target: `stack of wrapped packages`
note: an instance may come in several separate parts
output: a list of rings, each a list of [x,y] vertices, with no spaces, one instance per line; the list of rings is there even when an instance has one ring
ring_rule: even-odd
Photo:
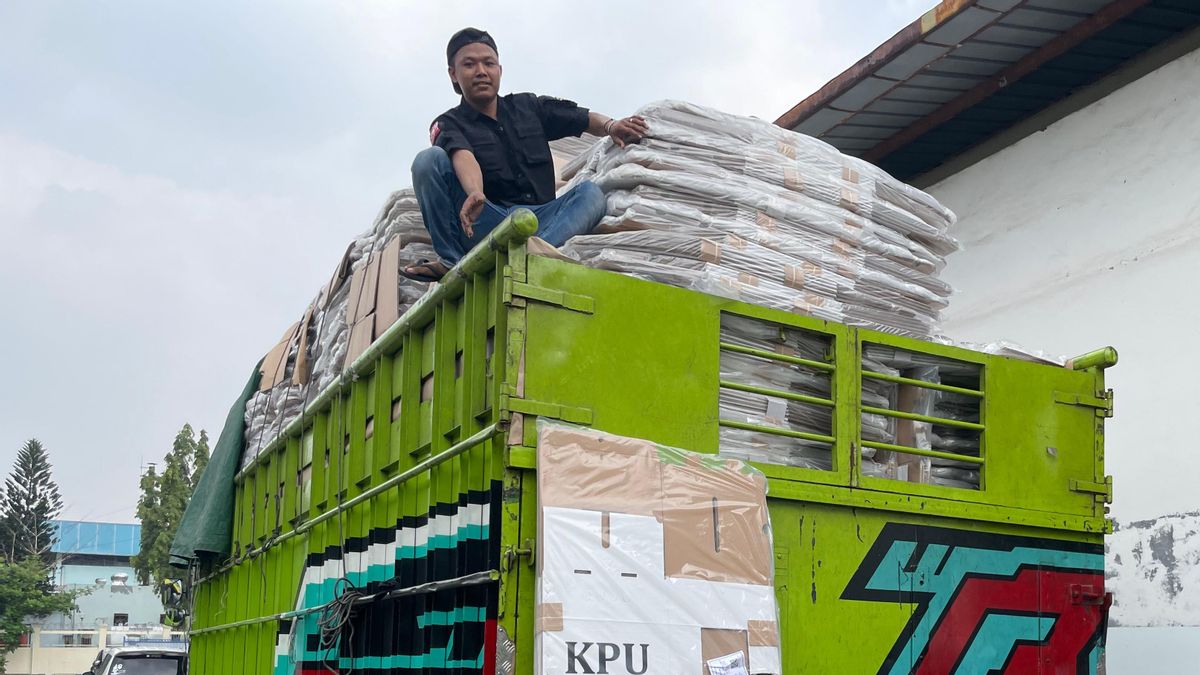
[[[898,181],[870,163],[843,154],[826,143],[757,119],[741,117],[678,101],[664,101],[638,111],[649,123],[650,137],[621,149],[606,140],[565,168],[576,182],[588,178],[608,194],[609,214],[596,231],[604,236],[576,237],[565,249],[588,264],[751,302],[872,329],[918,337],[933,336],[952,289],[936,276],[958,244],[947,232],[955,216],[932,197]]]
[[[428,285],[400,276],[399,269],[426,259],[437,259],[412,190],[403,190],[390,195],[371,229],[352,241],[327,284],[321,288],[299,321],[291,325],[264,359],[259,391],[246,403],[246,439],[241,466],[247,466],[326,387],[333,382],[360,354],[428,290]]]
[[[621,148],[604,139],[564,166],[571,185],[583,180],[595,181],[608,196],[608,215],[593,234],[572,239],[562,251],[588,265],[822,319],[917,338],[933,338],[953,289],[937,276],[958,243],[947,233],[956,216],[931,196],[901,182],[866,161],[844,155],[826,143],[758,119],[735,116],[685,102],[663,101],[640,109],[651,133],[639,143]],[[825,436],[833,435],[829,408],[736,390],[721,389],[721,419]],[[819,442],[725,427],[721,437],[721,453],[736,458],[822,469],[832,468],[831,447]],[[831,394],[829,374],[724,351],[721,366],[724,380],[828,399]],[[723,326],[722,341],[823,361],[831,348],[823,337],[749,321],[729,320]],[[978,474],[958,464],[934,466],[929,459],[865,450],[863,473],[906,480],[978,487]],[[936,434],[926,426],[879,415],[863,415],[863,439],[935,449]],[[864,380],[864,405],[896,409],[935,405],[934,393],[913,395],[883,380]],[[919,373],[895,354],[885,354],[866,366],[886,373],[941,378],[943,364],[925,364]]]

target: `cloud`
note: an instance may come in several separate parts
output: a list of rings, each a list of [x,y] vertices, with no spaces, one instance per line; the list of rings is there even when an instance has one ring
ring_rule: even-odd
[[[0,4],[0,191],[0,283],[12,291],[0,296],[8,384],[0,395],[0,471],[6,471],[22,441],[36,435],[48,444],[72,517],[132,517],[140,462],[160,459],[183,422],[205,427],[213,436],[254,363],[303,310],[351,237],[367,228],[387,193],[408,183],[409,158],[426,144],[431,118],[456,103],[445,74],[444,41],[458,28],[475,24],[496,34],[505,66],[504,89],[563,96],[612,115],[624,115],[655,99],[681,98],[771,120],[914,18],[868,0],[851,3],[805,0],[746,3],[612,1],[593,6],[553,2],[404,2],[372,0],[351,3],[215,2],[187,5],[136,0],[114,5],[51,1]]]
[[[136,175],[11,135],[0,135],[0,213],[5,214],[0,234],[0,284],[11,291],[0,302],[6,326],[7,381],[22,384],[0,393],[0,457],[8,462],[25,438],[39,436],[50,447],[63,493],[89,513],[108,503],[126,517],[132,513],[139,462],[161,458],[178,428],[187,420],[216,434],[226,407],[256,361],[304,304],[334,263],[329,254],[348,239],[347,233],[330,231],[300,203],[274,197],[189,189],[161,177]]]

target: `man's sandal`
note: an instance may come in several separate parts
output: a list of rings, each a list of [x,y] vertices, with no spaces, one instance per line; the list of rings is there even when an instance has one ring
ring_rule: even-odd
[[[405,277],[413,280],[428,283],[432,283],[440,281],[449,270],[444,264],[439,261],[432,261],[423,259],[418,264],[400,269],[400,274]]]

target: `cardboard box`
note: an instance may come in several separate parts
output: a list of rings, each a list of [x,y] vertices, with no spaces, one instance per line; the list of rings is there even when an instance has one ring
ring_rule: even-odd
[[[592,672],[631,675],[654,673],[727,675],[738,671],[720,664],[741,663],[746,674],[780,673],[779,641],[765,477],[740,461],[693,453],[595,431],[542,424],[539,428],[538,472],[539,510],[537,653],[538,672],[547,675]]]

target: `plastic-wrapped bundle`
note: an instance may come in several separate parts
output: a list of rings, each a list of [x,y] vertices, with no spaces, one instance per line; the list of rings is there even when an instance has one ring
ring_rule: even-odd
[[[832,382],[829,373],[803,365],[762,358],[758,356],[725,349],[720,353],[720,378],[723,384],[719,399],[719,418],[725,421],[824,436],[832,436],[832,407],[726,386],[727,383],[827,400],[832,398]],[[751,429],[722,426],[720,433],[720,455],[741,459],[823,470],[833,469],[830,443],[786,436]],[[722,318],[721,340],[724,344],[820,362],[828,361],[830,347],[828,337],[743,317],[727,315]]]
[[[960,393],[863,378],[863,404],[948,420],[975,423],[980,422],[980,399]],[[863,348],[863,371],[971,389],[978,389],[980,374],[978,365],[921,353],[916,353],[877,344],[868,344]],[[895,479],[969,489],[980,489],[980,467],[973,462],[940,457],[923,457],[890,450],[876,454],[874,459],[879,465],[868,468],[864,460],[863,473]],[[976,430],[912,420],[890,420],[889,433],[881,440],[886,443],[972,457],[980,456],[980,433]],[[868,392],[883,399],[882,403],[868,400]],[[864,415],[864,440],[866,436],[867,415]]]
[[[640,114],[662,124],[664,128],[661,133],[651,127],[651,137],[664,137],[679,144],[709,151],[711,155],[756,157],[749,153],[735,152],[748,146],[776,151],[766,155],[769,164],[779,162],[776,155],[795,161],[794,169],[800,178],[839,177],[842,182],[862,186],[880,202],[908,212],[936,228],[941,222],[946,226],[953,223],[954,215],[929,195],[898,181],[877,167],[857,158],[842,155],[836,148],[816,139],[789,131],[762,120],[738,116],[680,101],[664,101],[644,107]],[[932,238],[939,243],[947,240],[943,227]],[[948,243],[946,253],[953,251],[953,243]],[[826,198],[842,200],[840,195]]]
[[[928,274],[935,269],[927,260],[911,255],[912,251],[904,248],[888,249],[895,259],[879,256],[873,257],[871,268],[864,264],[866,253],[839,240],[815,239],[757,210],[733,207],[721,209],[708,207],[703,211],[688,203],[687,198],[660,188],[641,186],[631,191],[620,190],[608,193],[608,208],[621,214],[604,219],[596,229],[599,234],[633,230],[665,230],[704,236],[727,232],[799,259],[822,266],[854,281],[872,273],[880,273],[869,278],[933,302],[944,302],[952,291],[949,285]],[[884,240],[878,240],[880,246],[886,247]],[[922,288],[913,290],[912,284]]]
[[[947,233],[955,216],[929,195],[903,184],[869,163],[844,155],[823,142],[756,119],[740,117],[678,101],[664,101],[639,110],[651,132],[641,143],[619,148],[606,139],[568,166],[574,181],[593,179],[609,197],[608,214],[594,235],[575,238],[564,247],[587,264],[831,320],[918,337],[934,335],[952,289],[935,276],[957,244]]]
[[[399,268],[436,257],[411,189],[392,193],[370,229],[351,242],[328,283],[319,292],[302,318],[264,360],[261,390],[252,396],[246,407],[246,443],[241,464],[247,466],[278,434],[302,412],[305,405],[335,380],[363,349],[427,291],[428,285],[399,276]]]

